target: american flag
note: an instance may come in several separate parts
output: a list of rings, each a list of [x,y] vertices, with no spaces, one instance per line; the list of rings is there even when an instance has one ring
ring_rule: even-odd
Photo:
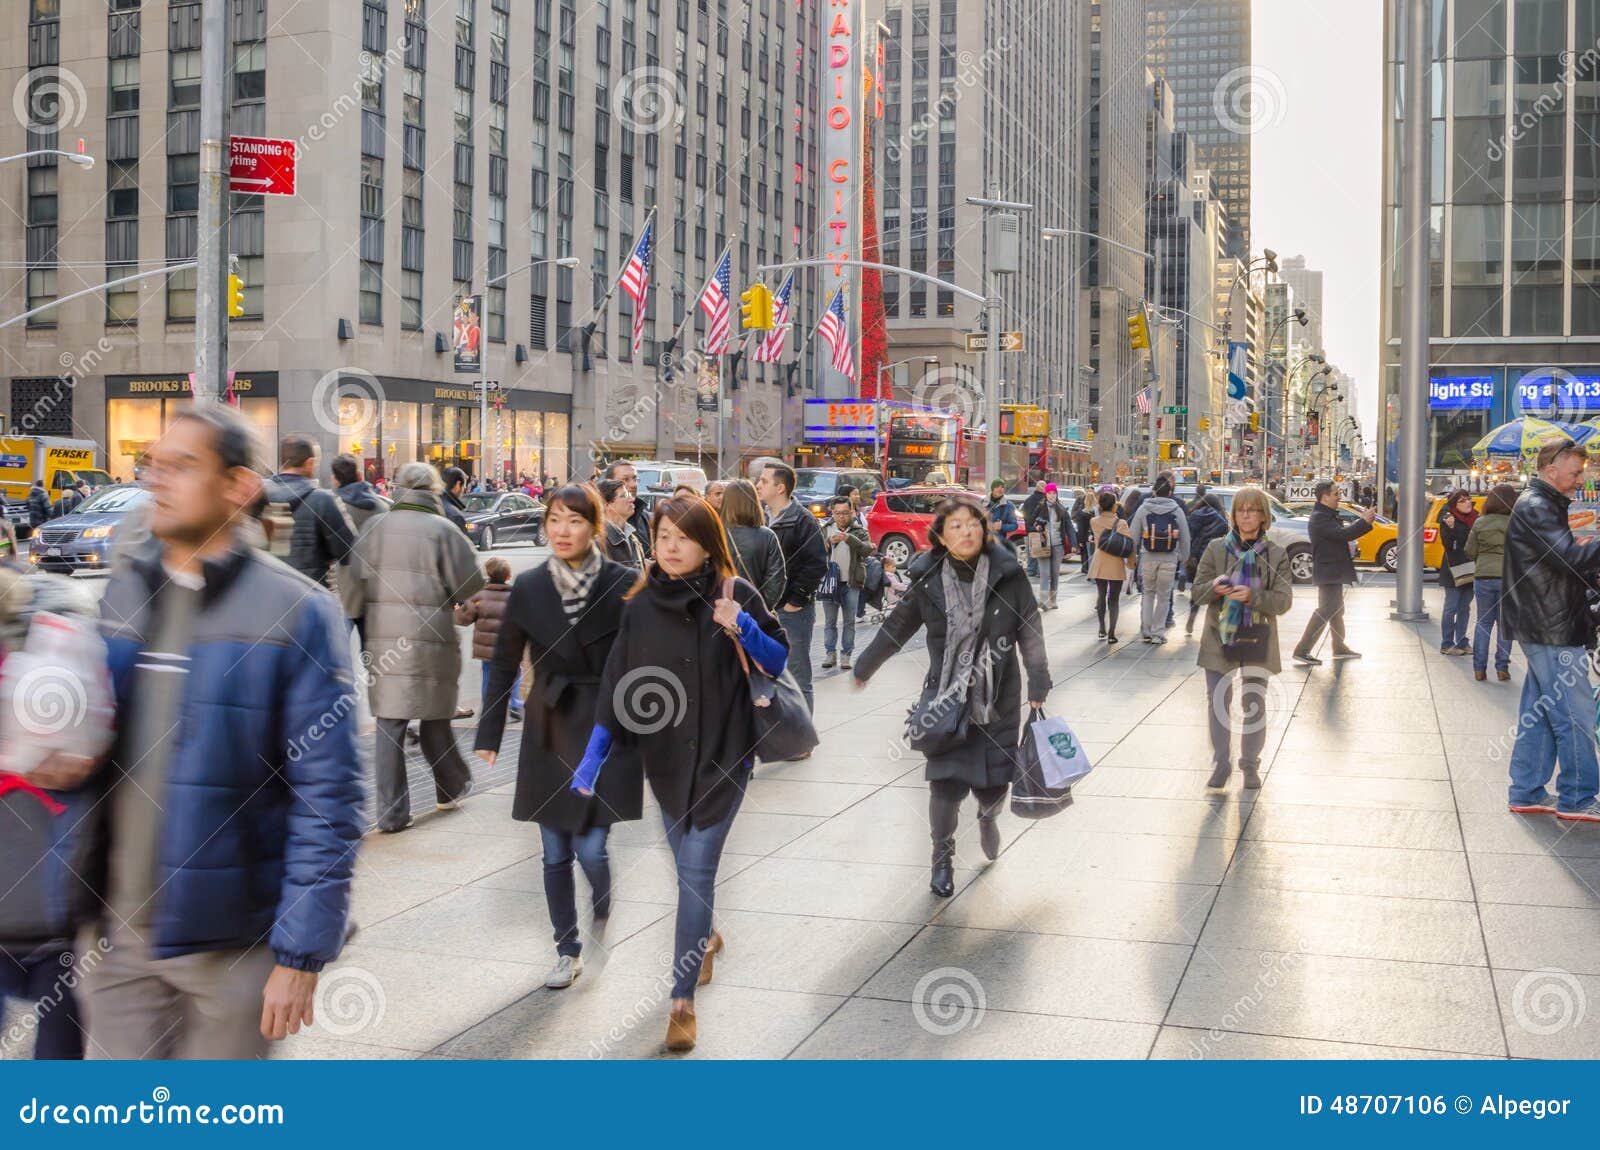
[[[855,380],[853,351],[843,299],[843,291],[835,291],[832,302],[820,323],[817,330],[832,347],[831,366],[851,380]]]
[[[632,329],[632,355],[637,357],[640,351],[647,310],[653,252],[653,238],[654,216],[653,212],[644,228],[621,275],[620,284],[623,290],[634,302]]]
[[[1142,415],[1149,415],[1151,410],[1151,389],[1147,386],[1139,391],[1135,397],[1135,405],[1138,411]]]
[[[778,363],[783,351],[791,319],[790,304],[793,276],[792,271],[785,279],[774,297],[774,327],[759,343],[754,354],[754,361],[764,363]]]
[[[699,301],[699,306],[708,316],[708,328],[704,352],[709,355],[720,355],[724,353],[729,341],[731,329],[731,291],[730,252],[725,252],[704,289]]]

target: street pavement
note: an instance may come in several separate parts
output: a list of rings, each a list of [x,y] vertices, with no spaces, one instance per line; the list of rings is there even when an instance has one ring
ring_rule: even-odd
[[[1600,1045],[1600,828],[1507,814],[1504,784],[1520,682],[1475,684],[1468,659],[1439,656],[1436,628],[1389,621],[1392,578],[1372,574],[1350,595],[1349,634],[1364,660],[1281,674],[1268,690],[1264,789],[1208,795],[1207,695],[1182,621],[1164,648],[1130,642],[1110,652],[1095,640],[1090,585],[1073,579],[1044,623],[1055,687],[1046,709],[1070,720],[1096,764],[1069,811],[1035,824],[1004,816],[1004,853],[987,864],[977,846],[972,803],[963,809],[955,898],[940,901],[928,891],[927,795],[920,761],[897,746],[904,712],[925,674],[926,653],[908,650],[857,694],[838,671],[818,675],[816,698],[822,745],[810,761],[760,766],[732,832],[719,879],[716,913],[728,946],[698,1001],[701,1058],[1106,1057],[1123,1058],[1598,1057]],[[605,940],[588,940],[585,973],[569,991],[542,988],[553,954],[536,827],[509,818],[518,728],[510,727],[495,769],[461,811],[421,814],[413,830],[364,842],[353,895],[357,937],[323,977],[315,1028],[278,1046],[277,1057],[654,1057],[663,1054],[676,885],[657,810],[612,833],[616,902]],[[1284,625],[1286,651],[1316,601],[1303,590]],[[456,725],[463,750],[470,746],[472,722]],[[1438,619],[1439,590],[1428,586],[1428,610]],[[415,801],[431,796],[415,766]]]

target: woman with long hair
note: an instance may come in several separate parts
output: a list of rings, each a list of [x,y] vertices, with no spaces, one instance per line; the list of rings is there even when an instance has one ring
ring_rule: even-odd
[[[969,793],[976,795],[981,848],[988,859],[997,858],[1001,842],[997,819],[1014,775],[1021,722],[1022,687],[1017,652],[1019,646],[1026,671],[1029,706],[1040,708],[1052,686],[1041,630],[1040,605],[1013,550],[995,539],[991,519],[973,498],[954,498],[941,504],[928,531],[931,550],[918,555],[909,568],[911,586],[855,665],[854,686],[863,687],[881,665],[925,627],[929,663],[922,698],[965,708],[967,736],[951,749],[928,757],[925,774],[930,786],[930,827],[933,849],[930,888],[941,898],[953,895],[955,839],[961,803]]]
[[[1444,591],[1444,605],[1441,617],[1441,654],[1456,656],[1470,654],[1468,631],[1474,594],[1474,573],[1461,573],[1470,562],[1466,552],[1466,544],[1477,515],[1472,494],[1463,488],[1449,492],[1438,516],[1439,538],[1445,553],[1437,576]]]
[[[720,514],[726,529],[730,553],[737,574],[758,589],[769,606],[780,604],[787,581],[786,567],[781,545],[775,533],[766,524],[760,501],[753,484],[743,478],[725,483]]]
[[[1499,617],[1503,595],[1503,566],[1506,535],[1512,509],[1518,495],[1517,489],[1509,484],[1498,484],[1488,493],[1479,514],[1470,527],[1465,549],[1466,558],[1474,564],[1473,592],[1477,615],[1472,650],[1474,679],[1481,682],[1487,679],[1491,630],[1495,631],[1495,666],[1498,681],[1508,681],[1511,642]]]
[[[653,562],[629,593],[619,630],[600,684],[592,734],[571,786],[591,794],[612,768],[608,757],[619,746],[637,752],[662,813],[679,883],[671,1012],[666,1043],[674,1051],[691,1050],[697,1038],[695,988],[711,981],[714,959],[724,945],[712,922],[715,880],[723,848],[747,787],[756,740],[754,708],[740,650],[767,675],[780,675],[787,661],[786,635],[754,586],[735,576],[722,525],[708,504],[697,496],[676,496],[659,504],[651,522]]]
[[[542,842],[544,887],[558,955],[545,985],[555,990],[570,986],[583,971],[573,861],[581,866],[592,890],[593,938],[603,938],[610,911],[612,887],[607,846],[611,825],[641,818],[643,777],[638,756],[620,749],[608,762],[605,776],[586,797],[572,792],[573,764],[581,759],[591,732],[604,668],[620,625],[624,597],[637,573],[604,557],[599,545],[604,529],[600,499],[592,486],[571,484],[553,491],[544,524],[552,556],[546,563],[517,577],[511,588],[488,669],[483,709],[474,745],[478,757],[493,767],[498,754],[508,707],[526,653],[535,672],[526,708],[512,818],[538,823]]]
[[[1240,766],[1246,790],[1261,787],[1260,760],[1266,737],[1266,721],[1262,710],[1265,678],[1281,671],[1276,621],[1291,607],[1293,581],[1287,551],[1267,536],[1272,511],[1264,491],[1253,486],[1239,489],[1232,502],[1229,532],[1209,543],[1197,567],[1192,593],[1194,603],[1208,608],[1197,664],[1204,669],[1210,707],[1207,713],[1214,768],[1206,786],[1224,788],[1231,773],[1232,706],[1237,692],[1246,718],[1241,731]]]
[[[1089,538],[1095,542],[1095,549],[1089,565],[1089,576],[1096,586],[1096,613],[1098,621],[1098,636],[1112,646],[1118,642],[1116,631],[1123,583],[1130,575],[1135,563],[1133,553],[1123,559],[1099,548],[1098,541],[1109,531],[1125,536],[1132,542],[1133,538],[1129,525],[1118,513],[1114,494],[1106,489],[1096,495],[1098,512],[1089,522]]]

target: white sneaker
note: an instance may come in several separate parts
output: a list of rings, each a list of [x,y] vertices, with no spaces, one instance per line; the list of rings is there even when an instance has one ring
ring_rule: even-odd
[[[582,973],[583,963],[581,956],[560,955],[545,981],[545,987],[553,989],[564,989],[570,987]]]

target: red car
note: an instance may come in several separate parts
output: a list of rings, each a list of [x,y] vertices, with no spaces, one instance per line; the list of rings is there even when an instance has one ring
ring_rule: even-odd
[[[866,524],[871,542],[880,555],[895,562],[897,568],[903,570],[916,553],[929,549],[928,531],[938,507],[948,499],[959,496],[975,500],[973,493],[963,488],[907,488],[896,491],[880,491],[866,515]],[[1020,527],[1008,540],[1023,565],[1027,564],[1026,529]]]

